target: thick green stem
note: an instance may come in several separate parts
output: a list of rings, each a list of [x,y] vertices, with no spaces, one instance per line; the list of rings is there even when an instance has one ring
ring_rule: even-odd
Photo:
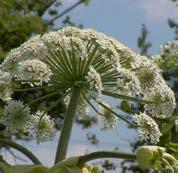
[[[35,164],[41,164],[41,163],[38,159],[33,153],[23,146],[12,141],[7,139],[4,139],[0,138],[0,145],[2,145],[6,146],[11,147],[19,151],[25,155]]]
[[[136,160],[136,155],[134,154],[119,152],[103,151],[98,151],[100,152],[95,152],[82,156],[81,155],[78,161],[78,165],[81,166],[85,164],[86,162],[97,159],[104,158],[116,158],[125,159],[132,160]]]
[[[80,96],[81,89],[77,87],[74,87],[71,94],[71,98],[69,104],[65,117],[61,133],[59,140],[56,154],[55,163],[55,164],[65,159],[68,146],[70,136],[72,128],[75,115],[79,98]]]

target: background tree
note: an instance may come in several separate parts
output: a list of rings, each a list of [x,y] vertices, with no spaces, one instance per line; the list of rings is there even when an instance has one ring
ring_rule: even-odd
[[[142,24],[141,33],[141,34],[138,39],[137,41],[137,45],[140,50],[140,52],[143,56],[144,55],[148,56],[148,51],[150,47],[151,49],[152,44],[146,40],[149,33],[147,29],[145,24]]]
[[[78,6],[83,4],[87,5],[89,1],[90,0],[79,0],[64,11],[60,11],[60,7],[62,7],[62,2],[59,0],[14,0],[1,0],[0,3],[0,19],[1,17],[0,24],[0,53],[1,61],[8,51],[12,49],[13,48],[17,47],[24,42],[30,37],[33,35],[37,34],[41,34],[50,29],[50,30],[54,28],[54,22],[58,19],[69,13],[70,11],[74,9]],[[70,24],[75,24],[70,20],[70,16],[68,16],[64,19],[63,24]]]

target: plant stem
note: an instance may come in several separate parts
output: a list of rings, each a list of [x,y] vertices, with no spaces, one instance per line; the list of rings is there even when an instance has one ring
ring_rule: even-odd
[[[103,93],[101,94],[107,95],[105,96],[110,96],[114,98],[124,99],[125,100],[132,101],[142,104],[150,104],[159,103],[163,103],[167,100],[158,102],[154,101],[150,101],[141,99],[134,97],[122,95],[123,94],[113,93],[105,90],[101,92]]]
[[[104,158],[118,158],[123,159],[136,160],[136,155],[134,154],[126,153],[122,152],[102,151],[98,151],[100,152],[95,152],[82,156],[79,157],[78,164],[79,166],[83,166],[86,162],[97,159]]]
[[[23,146],[12,141],[8,139],[4,139],[0,138],[0,144],[2,145],[11,147],[19,151],[25,155],[35,164],[40,164],[40,165],[42,164],[34,154],[29,150]]]
[[[132,126],[137,127],[138,127],[138,125],[128,120],[127,121],[127,117],[126,119],[125,117],[118,114],[114,111],[105,105],[101,102],[98,103],[107,110],[109,111],[122,120]]]
[[[72,89],[71,96],[71,97],[67,111],[65,116],[63,125],[61,133],[59,140],[56,154],[55,163],[55,164],[65,159],[68,146],[70,136],[74,119],[77,107],[78,102],[80,95],[81,89],[79,87],[75,87]]]

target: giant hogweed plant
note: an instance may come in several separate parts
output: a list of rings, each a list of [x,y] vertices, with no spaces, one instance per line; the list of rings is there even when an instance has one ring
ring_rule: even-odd
[[[165,149],[157,146],[148,146],[140,147],[137,154],[105,151],[96,152],[81,156],[66,159],[66,154],[72,128],[75,118],[84,119],[89,109],[93,109],[96,113],[102,129],[114,129],[118,119],[119,119],[138,129],[139,138],[148,141],[152,144],[159,144],[160,137],[163,135],[164,127],[156,122],[171,118],[175,105],[175,101],[174,94],[165,82],[161,75],[161,71],[156,63],[146,57],[135,53],[115,39],[90,29],[83,30],[71,27],[67,27],[57,31],[35,36],[17,48],[10,51],[0,67],[0,97],[3,101],[5,105],[0,117],[0,123],[5,127],[1,133],[0,144],[4,146],[15,148],[27,156],[35,165],[19,165],[11,166],[1,159],[0,168],[6,173],[10,173],[14,172],[23,173],[47,172],[52,173],[75,173],[100,172],[97,168],[86,166],[86,162],[100,158],[117,158],[137,160],[141,168],[151,168],[162,171],[169,170],[173,171],[177,169],[177,161],[173,156],[167,153]],[[17,136],[23,139],[35,140],[39,143],[51,140],[55,137],[57,121],[49,115],[50,110],[55,109],[62,100],[66,104],[67,108],[56,152],[55,165],[50,168],[45,167],[33,153],[26,148],[8,139],[13,139],[13,136]],[[120,114],[104,101],[105,96],[126,101],[124,103],[134,102],[143,105],[144,109],[143,112],[134,112],[130,113],[130,117]],[[46,94],[28,102],[24,100],[14,100],[13,97],[18,92],[36,91],[44,89]],[[35,110],[29,108],[41,101],[58,96],[57,101],[46,108],[42,106]],[[159,63],[164,61],[158,58]]]

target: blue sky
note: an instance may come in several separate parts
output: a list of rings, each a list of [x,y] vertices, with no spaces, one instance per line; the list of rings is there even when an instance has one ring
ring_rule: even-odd
[[[92,28],[98,31],[103,32],[108,35],[115,37],[129,47],[137,51],[137,39],[140,34],[141,25],[144,23],[148,28],[150,32],[148,39],[150,41],[153,43],[153,47],[150,51],[151,54],[157,54],[159,51],[160,44],[164,43],[174,38],[174,34],[172,30],[168,27],[167,20],[170,16],[171,17],[178,20],[178,10],[173,3],[168,0],[91,0],[91,1],[88,7],[82,6],[78,7],[70,13],[72,20],[79,24],[83,24],[85,28]],[[129,142],[127,140],[131,140],[135,137],[135,133],[131,130],[127,130],[125,125],[122,125],[122,122],[119,122],[117,130],[113,131],[103,132],[100,131],[100,127],[96,126],[89,132],[96,132],[98,137],[101,141],[100,146],[91,146],[86,138],[87,130],[81,130],[81,128],[75,125],[73,129],[73,133],[71,138],[71,142],[69,151],[68,155],[76,155],[85,153],[88,149],[91,151],[95,150],[108,149],[112,149],[119,145],[119,149],[122,151],[128,151]],[[56,148],[59,134],[58,134],[54,141],[43,144],[40,146],[36,145],[35,142],[27,143],[23,144],[32,149],[42,160],[42,161],[48,165],[52,165],[54,158],[55,153],[54,148]],[[61,10],[61,11],[76,2],[78,0],[63,0],[64,7]],[[56,21],[56,27],[61,27],[61,23],[62,19]],[[13,163],[13,159],[7,156],[12,163]]]
[[[164,43],[167,41],[172,40],[174,36],[173,31],[169,27],[166,20],[170,17],[176,19],[178,18],[178,10],[173,3],[168,0],[91,0],[91,1],[88,7],[82,6],[78,7],[70,13],[74,22],[83,24],[85,28],[92,28],[94,29],[115,37],[125,44],[129,47],[137,51],[137,39],[140,33],[141,26],[144,22],[148,28],[150,32],[148,39],[150,41],[153,43],[153,47],[150,51],[151,54],[156,54],[159,52],[160,44]],[[64,6],[63,9],[67,8],[69,6],[78,0],[62,0]],[[61,19],[56,22],[57,27],[61,26],[60,23]]]

